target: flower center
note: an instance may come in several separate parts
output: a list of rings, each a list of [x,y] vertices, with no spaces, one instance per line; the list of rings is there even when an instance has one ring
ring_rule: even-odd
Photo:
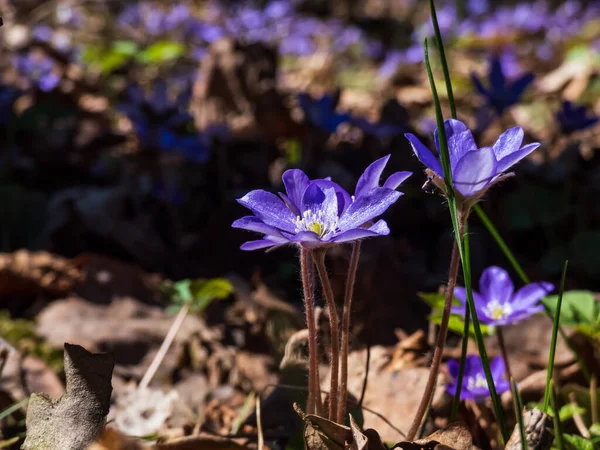
[[[297,216],[295,223],[296,226],[295,231],[297,233],[303,231],[311,231],[317,234],[321,239],[337,229],[338,223],[338,217],[336,216],[333,218],[326,217],[324,213],[320,210],[315,213],[310,209],[305,211],[301,217]]]
[[[467,389],[470,390],[481,388],[488,388],[488,386],[487,382],[485,378],[481,373],[477,373],[474,377],[468,377],[467,382]]]
[[[513,309],[509,302],[501,304],[497,300],[493,300],[486,305],[483,310],[488,317],[494,320],[500,320],[505,318],[509,316],[513,313]]]

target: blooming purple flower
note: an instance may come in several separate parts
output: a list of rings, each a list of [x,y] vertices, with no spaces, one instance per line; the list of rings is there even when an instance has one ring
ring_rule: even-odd
[[[412,173],[408,172],[398,172],[393,174],[380,186],[380,178],[390,156],[389,155],[372,163],[358,179],[354,197],[350,196],[342,187],[328,179],[311,180],[300,169],[289,169],[282,176],[286,194],[280,193],[279,197],[272,193],[262,190],[253,190],[237,201],[252,211],[255,215],[244,217],[234,222],[231,226],[264,234],[262,239],[247,242],[240,247],[244,250],[252,250],[294,244],[309,248],[324,247],[374,236],[388,235],[390,231],[385,220],[372,221],[383,213],[403,194],[395,190]]]
[[[470,197],[487,188],[512,166],[528,155],[541,144],[533,143],[521,147],[524,133],[521,127],[514,127],[501,134],[492,147],[484,147],[478,149],[471,132],[462,121],[450,119],[444,123],[448,146],[453,182],[456,190],[465,197]],[[410,142],[417,157],[438,177],[443,179],[443,170],[438,156],[440,152],[437,129],[434,134],[437,155],[430,151],[415,135],[408,133],[404,134]]]
[[[552,284],[545,282],[530,283],[514,293],[514,286],[507,272],[501,268],[493,266],[486,269],[483,273],[480,280],[480,293],[473,291],[473,298],[478,318],[483,324],[498,326],[514,324],[542,310],[544,305],[537,303],[555,288]],[[462,287],[455,287],[454,296],[464,305],[467,301],[466,289]],[[465,306],[456,306],[452,308],[452,313],[464,315]]]
[[[561,106],[561,110],[556,113],[556,117],[564,133],[569,134],[589,127],[598,122],[600,118],[588,112],[585,106],[575,105],[568,101],[564,101]]]
[[[305,115],[306,121],[318,128],[329,133],[334,133],[340,124],[350,121],[351,116],[346,113],[336,113],[337,98],[330,95],[324,95],[318,99],[312,99],[308,93],[300,93],[298,96],[299,103]]]
[[[401,124],[385,122],[371,122],[364,118],[351,118],[351,124],[363,131],[365,134],[382,139],[392,138],[400,134],[407,129]]]
[[[490,64],[490,71],[488,75],[489,83],[489,87],[484,87],[482,81],[476,74],[472,73],[471,78],[474,85],[477,90],[485,99],[487,104],[491,107],[500,115],[509,107],[517,104],[524,91],[534,79],[533,73],[527,73],[519,77],[515,80],[511,82],[507,80],[506,73],[507,70],[503,65],[499,56],[494,56]]]
[[[476,355],[466,355],[464,373],[460,396],[461,401],[471,399],[477,401],[481,401],[490,396],[490,392],[483,368],[482,362],[480,357]],[[499,356],[490,361],[490,368],[496,392],[500,394],[510,389],[510,382],[504,378],[505,372],[505,365],[502,358]],[[446,392],[453,396],[456,394],[457,386],[457,380],[459,372],[460,364],[459,360],[448,360],[447,367],[450,375],[454,381],[446,386]]]

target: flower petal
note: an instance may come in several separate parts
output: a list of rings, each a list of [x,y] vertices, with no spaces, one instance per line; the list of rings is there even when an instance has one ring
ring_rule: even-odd
[[[362,195],[380,186],[380,178],[391,155],[386,156],[381,158],[369,165],[360,177],[357,183],[355,191],[355,197]]]
[[[486,269],[483,273],[480,280],[480,292],[486,304],[495,301],[501,304],[503,304],[510,301],[514,290],[514,286],[507,272],[499,267],[493,266]]]
[[[463,122],[455,119],[449,119],[444,122],[444,125],[452,171],[460,159],[469,151],[478,149],[471,132]],[[434,137],[436,148],[441,153],[439,143],[438,130],[436,129],[434,133]]]
[[[322,189],[329,188],[333,188],[335,191],[338,203],[338,215],[341,215],[346,208],[352,203],[352,199],[350,195],[346,190],[336,183],[328,179],[317,179],[312,182],[316,184]]]
[[[456,360],[451,359],[453,360],[448,360],[447,365],[447,369],[449,373],[449,374],[455,381],[458,376],[458,375],[460,368],[460,361]]]
[[[294,232],[295,228],[295,214],[287,208],[282,200],[272,193],[262,190],[253,190],[237,201],[242,205],[249,209],[266,224],[288,232]]]
[[[342,215],[339,220],[338,227],[340,231],[346,231],[361,226],[384,213],[402,194],[392,189],[382,188],[377,188],[370,192],[355,199]]]
[[[282,179],[286,190],[287,196],[296,209],[300,211],[300,208],[304,192],[309,182],[308,176],[302,171],[298,169],[291,169],[284,172],[282,176]]]
[[[487,97],[490,95],[489,94],[488,90],[484,87],[482,82],[478,75],[474,73],[471,73],[471,80],[477,91],[483,96]]]
[[[493,149],[497,160],[499,161],[503,158],[519,150],[521,146],[524,134],[522,127],[513,127],[501,134],[493,145]]]
[[[414,152],[418,159],[430,169],[437,175],[443,178],[443,172],[442,167],[436,155],[435,155],[414,135],[410,133],[406,133],[405,136],[410,142]]]
[[[345,231],[339,234],[330,241],[338,243],[353,241],[365,238],[379,236],[388,235],[390,231],[385,221],[381,220],[376,223],[376,224],[369,228],[356,228]]]
[[[264,235],[270,235],[283,238],[283,236],[278,229],[269,225],[265,224],[262,220],[255,216],[247,216],[233,222],[232,227],[237,228],[253,231],[260,233]]]
[[[505,157],[498,162],[497,169],[497,173],[501,173],[506,171],[512,166],[527,156],[536,149],[540,146],[540,143],[532,143],[525,146],[519,150]]]
[[[497,356],[490,361],[490,369],[495,383],[503,378],[505,374],[506,370],[504,361],[501,356]]]
[[[496,173],[497,162],[492,147],[485,147],[478,150],[474,150],[467,152],[457,164],[453,171],[453,180],[457,190],[466,197],[473,195],[485,187],[493,178]]]
[[[523,287],[516,292],[511,301],[513,309],[525,309],[535,305],[540,300],[554,290],[554,285],[546,282],[538,282],[529,284]]]
[[[396,189],[408,178],[412,175],[412,172],[405,171],[401,171],[393,174],[385,181],[383,187],[391,189]]]
[[[249,241],[243,244],[240,248],[242,250],[247,251],[251,251],[266,248],[272,247],[279,244],[267,239],[262,239],[264,240],[259,240]]]

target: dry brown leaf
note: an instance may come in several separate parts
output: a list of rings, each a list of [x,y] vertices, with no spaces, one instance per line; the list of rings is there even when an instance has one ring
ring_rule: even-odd
[[[410,442],[405,441],[396,444],[393,448],[400,448],[404,450],[472,450],[473,446],[472,437],[469,431],[464,425],[455,423],[433,433],[425,438]]]

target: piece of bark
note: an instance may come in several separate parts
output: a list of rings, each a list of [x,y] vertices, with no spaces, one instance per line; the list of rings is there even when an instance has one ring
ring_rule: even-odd
[[[53,450],[83,450],[97,438],[103,428],[109,409],[112,389],[111,380],[114,363],[113,354],[92,354],[80,346],[64,343],[65,352],[64,361],[66,381],[66,392],[57,402],[44,394],[31,394],[26,418],[27,436],[21,449],[28,450],[48,449]]]
[[[548,430],[552,428],[552,420],[547,414],[543,413],[538,409],[524,411],[523,416],[527,444],[527,448],[531,450],[549,450],[553,441],[553,434]],[[517,423],[509,440],[506,445],[505,450],[521,450],[521,439],[519,425]]]

